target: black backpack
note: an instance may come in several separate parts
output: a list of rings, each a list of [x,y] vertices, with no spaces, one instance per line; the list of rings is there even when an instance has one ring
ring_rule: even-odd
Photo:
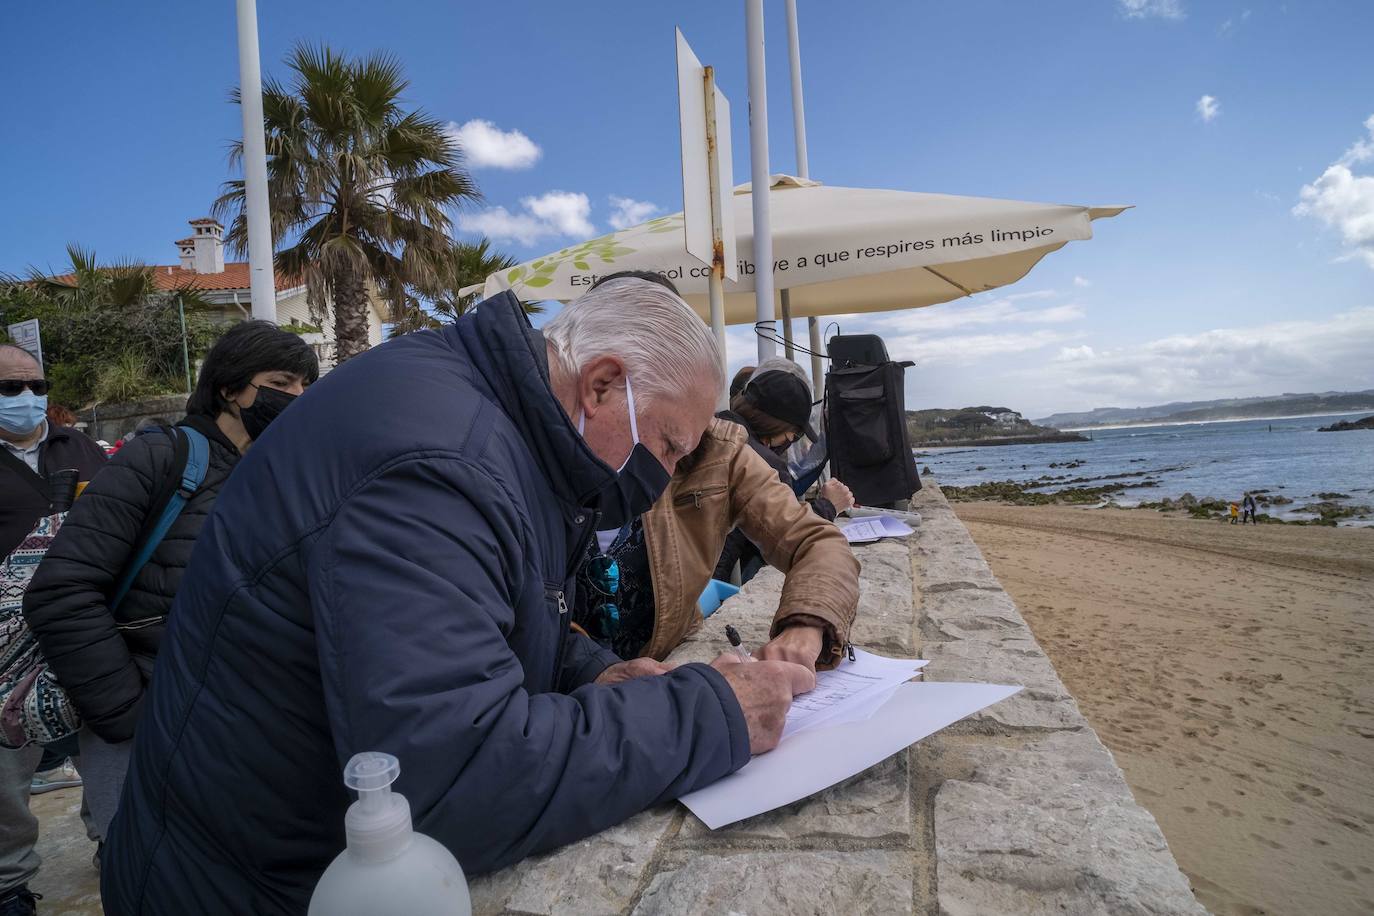
[[[913,363],[890,361],[880,338],[872,335],[853,335],[855,347],[839,335],[828,346],[833,365],[826,377],[826,438],[829,448],[832,475],[850,487],[857,503],[861,506],[899,508],[922,486],[910,445],[905,413],[904,370]],[[855,360],[874,360],[871,364]]]

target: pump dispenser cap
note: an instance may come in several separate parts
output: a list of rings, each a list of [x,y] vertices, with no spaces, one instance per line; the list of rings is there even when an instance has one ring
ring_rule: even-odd
[[[385,861],[398,855],[411,843],[412,827],[409,805],[404,797],[391,791],[390,786],[400,775],[399,761],[392,755],[379,752],[363,752],[353,756],[344,768],[344,784],[358,793],[358,801],[351,805],[345,815],[345,829],[349,851],[366,861]]]

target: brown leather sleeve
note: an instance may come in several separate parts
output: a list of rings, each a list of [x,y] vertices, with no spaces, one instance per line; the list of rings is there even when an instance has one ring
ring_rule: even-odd
[[[732,462],[730,491],[736,524],[756,544],[767,562],[787,575],[771,631],[774,637],[800,615],[824,622],[826,636],[817,667],[833,667],[847,642],[857,609],[859,565],[846,539],[835,525],[817,516],[808,504],[799,501],[790,488],[779,480],[776,472],[748,446],[739,449]]]

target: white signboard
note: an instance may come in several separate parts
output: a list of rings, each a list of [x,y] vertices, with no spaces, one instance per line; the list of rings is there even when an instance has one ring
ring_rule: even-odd
[[[729,103],[719,89],[712,85],[713,117],[708,117],[705,70],[681,32],[676,30],[677,68],[681,138],[685,244],[688,253],[708,266],[713,263],[714,242],[718,232],[724,247],[725,277],[732,281],[738,278],[732,187],[732,162]],[[722,223],[717,228],[712,225],[713,197]],[[712,137],[715,145],[715,156],[710,155]],[[714,181],[711,173],[713,162],[715,167]]]
[[[8,325],[8,332],[11,342],[31,353],[42,364],[41,338],[38,318],[25,321]]]

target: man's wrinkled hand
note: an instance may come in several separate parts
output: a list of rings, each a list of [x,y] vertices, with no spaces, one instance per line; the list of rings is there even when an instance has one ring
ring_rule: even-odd
[[[824,630],[819,627],[804,625],[794,625],[786,628],[775,638],[758,649],[755,655],[759,660],[778,660],[803,665],[814,672],[824,641]]]
[[[780,739],[786,716],[794,696],[812,690],[815,686],[815,673],[804,666],[783,661],[763,660],[745,664],[736,655],[724,654],[711,663],[730,684],[745,716],[749,734],[751,754],[763,753],[775,747]]]
[[[595,684],[608,685],[615,684],[641,677],[661,675],[671,671],[670,667],[650,657],[640,657],[628,661],[624,661],[611,665],[595,678]]]

